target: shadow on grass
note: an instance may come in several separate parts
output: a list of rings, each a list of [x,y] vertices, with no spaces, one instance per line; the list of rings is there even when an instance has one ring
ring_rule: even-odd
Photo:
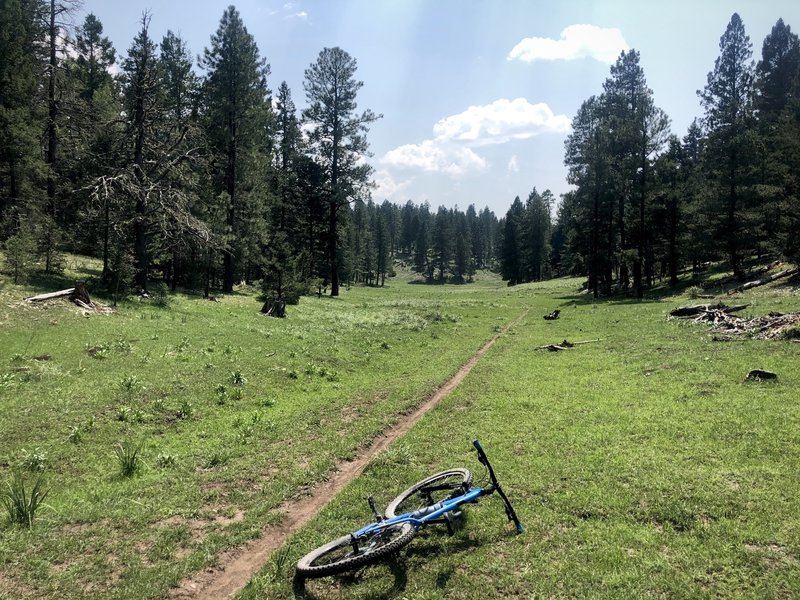
[[[365,573],[372,572],[371,581],[383,572],[389,571],[380,581],[385,581],[384,590],[370,590],[370,598],[378,600],[391,600],[404,593],[408,582],[408,562],[417,561],[424,563],[441,555],[445,552],[450,555],[462,553],[480,546],[483,542],[465,538],[461,538],[445,545],[440,535],[426,533],[417,538],[398,555],[387,561],[381,561],[346,574],[332,577],[340,587],[343,597],[349,597],[348,589],[363,584]],[[307,581],[295,575],[293,582],[294,597],[303,600],[315,600],[320,597],[315,594],[313,588],[315,584],[307,585]],[[436,585],[437,589],[444,589],[453,573],[454,569],[447,569],[437,574]],[[329,585],[324,587],[327,593],[330,589]]]
[[[391,560],[377,563],[340,576],[334,576],[334,580],[338,582],[344,597],[347,597],[347,589],[361,584],[363,576],[367,569],[387,570],[391,576],[382,578],[387,582],[391,581],[391,588],[383,590],[373,590],[370,597],[376,600],[390,600],[405,591],[408,581],[405,560],[399,556]],[[295,598],[305,600],[315,600],[320,597],[306,586],[307,580],[295,575],[293,582],[293,592]],[[326,592],[330,588],[326,586]]]

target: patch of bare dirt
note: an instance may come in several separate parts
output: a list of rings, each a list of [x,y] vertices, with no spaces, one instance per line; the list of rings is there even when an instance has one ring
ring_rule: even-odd
[[[198,599],[207,600],[217,600],[234,597],[258,571],[274,551],[281,547],[288,537],[303,526],[319,513],[329,501],[362,472],[374,457],[408,432],[418,421],[456,388],[478,362],[504,333],[527,316],[527,310],[486,342],[459,370],[456,374],[397,424],[383,432],[369,447],[362,450],[350,461],[339,461],[336,470],[329,479],[310,490],[307,496],[285,502],[278,509],[284,516],[280,523],[266,528],[260,537],[235,550],[222,553],[214,565],[181,582],[171,593],[169,597],[174,600]]]

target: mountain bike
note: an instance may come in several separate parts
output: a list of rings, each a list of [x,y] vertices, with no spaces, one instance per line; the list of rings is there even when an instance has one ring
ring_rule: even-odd
[[[485,487],[471,487],[473,478],[470,471],[464,468],[451,469],[437,473],[411,486],[389,503],[383,516],[378,512],[373,497],[368,497],[369,506],[375,518],[375,522],[313,550],[298,561],[295,571],[300,578],[322,577],[346,572],[378,561],[396,553],[416,536],[420,529],[431,524],[445,524],[452,535],[454,522],[461,516],[465,504],[476,503],[482,497],[497,493],[502,499],[508,519],[513,522],[519,534],[525,530],[500,484],[488,459],[479,441],[474,439],[473,444],[478,454],[478,460],[488,471],[489,485]]]

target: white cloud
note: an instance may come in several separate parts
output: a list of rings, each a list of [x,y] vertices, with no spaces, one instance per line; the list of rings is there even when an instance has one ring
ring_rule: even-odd
[[[440,172],[455,177],[471,172],[483,170],[488,166],[486,160],[476,154],[468,148],[464,148],[441,139],[425,140],[419,144],[410,144],[404,145],[387,152],[380,161],[387,166],[402,168],[415,168],[427,172]]]
[[[509,173],[518,173],[520,169],[517,156],[513,155],[509,161],[508,166],[507,164],[507,169]]]
[[[525,62],[532,62],[536,60],[571,60],[581,58],[592,58],[604,63],[613,64],[624,49],[628,51],[629,47],[620,30],[616,28],[602,28],[587,24],[577,24],[566,27],[561,33],[559,40],[537,37],[525,38],[514,47],[507,56],[507,60],[521,60]]]
[[[392,200],[398,202],[402,202],[402,193],[414,179],[407,179],[403,181],[397,181],[387,169],[380,169],[375,172],[373,179],[376,186],[375,190],[372,195],[380,201],[384,199]]]
[[[293,14],[292,17],[302,19],[306,19],[308,16],[308,12],[304,10]]]
[[[470,173],[483,171],[489,167],[488,162],[470,148],[494,144],[501,144],[517,139],[525,139],[545,133],[568,133],[572,121],[566,115],[555,115],[548,105],[543,103],[531,104],[524,98],[511,99],[500,99],[488,105],[470,107],[461,113],[443,118],[433,126],[434,138],[417,143],[400,146],[388,152],[381,158],[380,163],[388,167],[419,170],[432,173],[443,173],[455,178]],[[508,165],[509,172],[516,172],[519,168],[516,157]]]
[[[526,139],[544,133],[566,133],[570,130],[571,119],[565,115],[555,115],[548,105],[544,103],[530,104],[525,98],[517,98],[513,100],[500,99],[490,104],[481,106],[471,106],[464,112],[444,118],[435,124],[433,128],[437,138],[463,142],[476,146],[505,143],[513,139]]]

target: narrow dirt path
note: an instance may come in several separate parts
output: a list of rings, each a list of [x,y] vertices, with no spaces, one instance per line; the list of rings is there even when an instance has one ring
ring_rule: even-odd
[[[299,500],[287,501],[277,509],[286,515],[279,524],[268,527],[262,532],[262,536],[233,551],[223,553],[219,556],[215,566],[206,569],[181,582],[168,596],[174,600],[215,600],[233,598],[259,570],[273,552],[282,546],[289,536],[302,527],[321,511],[328,502],[363,471],[372,459],[409,431],[422,417],[453,391],[498,339],[528,314],[526,310],[485,343],[459,370],[456,374],[420,405],[394,426],[384,432],[367,448],[358,453],[354,460],[338,462],[336,470],[329,479],[312,489],[309,495]]]

